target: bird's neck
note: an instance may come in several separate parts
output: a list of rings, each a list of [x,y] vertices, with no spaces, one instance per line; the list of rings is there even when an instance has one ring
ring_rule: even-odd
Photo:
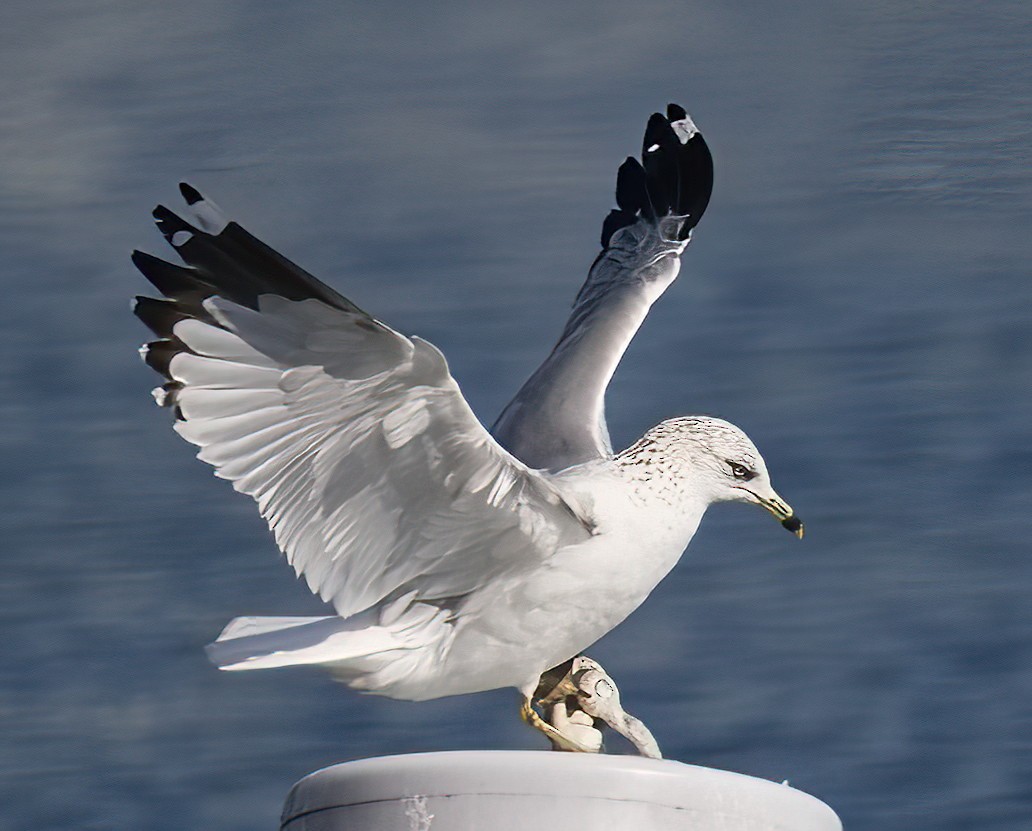
[[[677,557],[693,536],[710,501],[704,497],[660,457],[635,459],[621,455],[571,468],[557,475],[556,482],[585,515],[592,518],[600,532],[651,540],[674,552]]]

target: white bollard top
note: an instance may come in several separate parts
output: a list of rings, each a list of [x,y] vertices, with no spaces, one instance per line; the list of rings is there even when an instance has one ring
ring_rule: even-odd
[[[529,829],[586,829],[590,831],[813,831],[841,831],[843,825],[826,804],[790,786],[748,776],[670,761],[635,757],[528,751],[458,751],[379,757],[335,765],[308,775],[293,786],[283,808],[281,831],[522,831]]]

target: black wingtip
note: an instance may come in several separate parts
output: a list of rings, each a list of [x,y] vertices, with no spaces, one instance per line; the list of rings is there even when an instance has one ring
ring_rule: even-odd
[[[152,215],[162,233],[171,241],[171,237],[176,233],[181,231],[193,234],[197,234],[198,230],[172,211],[163,205],[158,204],[152,212]]]
[[[179,182],[179,189],[181,194],[188,205],[193,205],[203,200],[203,197],[197,189],[185,182]]]
[[[650,210],[650,205],[645,172],[640,163],[634,157],[628,157],[618,170],[617,179],[616,198],[618,207],[622,210],[632,213]]]
[[[701,133],[697,132],[684,144],[680,166],[680,175],[682,180],[681,195],[682,199],[679,211],[688,217],[681,230],[681,239],[686,239],[688,234],[698,223],[706,210],[712,194],[714,175],[713,158]]]
[[[246,231],[235,222],[230,222],[217,233],[209,233],[203,227],[196,227],[160,203],[152,212],[158,228],[187,265],[178,266],[140,252],[134,252],[131,258],[147,279],[168,297],[188,306],[192,316],[206,319],[207,314],[201,302],[206,298],[216,294],[242,306],[257,309],[260,294],[277,294],[289,300],[317,299],[333,307],[349,312],[364,313],[355,305]],[[187,202],[195,205],[204,197],[194,188],[184,181],[178,188]]]
[[[136,296],[132,312],[160,338],[169,339],[173,337],[175,324],[182,320],[192,317],[188,309],[169,299],[158,299],[145,296]]]
[[[670,137],[675,137],[669,122],[661,113],[654,113],[647,123],[642,145],[642,155],[645,159],[649,154],[655,152],[669,142]]]
[[[607,248],[614,233],[620,229],[634,224],[640,216],[654,218],[645,171],[641,164],[634,157],[628,157],[618,170],[616,192],[617,209],[610,212],[603,224],[601,242],[603,248]]]
[[[170,370],[171,360],[184,350],[183,344],[176,340],[162,339],[150,342],[141,347],[140,354],[146,364],[169,381],[173,381]]]
[[[642,219],[662,224],[661,233],[672,240],[687,240],[691,231],[698,223],[710,199],[713,183],[713,163],[708,147],[683,107],[670,102],[666,109],[666,114],[654,113],[647,122],[642,145],[641,165],[632,159],[622,164],[617,177],[617,210],[610,213],[603,225],[602,242],[604,249],[617,231]],[[674,223],[661,222],[668,217],[682,220]]]
[[[676,103],[669,103],[667,107],[667,119],[672,122],[680,121],[688,117],[685,109]]]

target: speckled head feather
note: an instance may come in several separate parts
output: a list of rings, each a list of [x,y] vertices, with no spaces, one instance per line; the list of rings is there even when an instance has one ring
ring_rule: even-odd
[[[740,428],[722,419],[705,416],[685,416],[666,420],[649,429],[640,439],[616,456],[616,460],[622,464],[639,464],[652,458],[662,456],[689,460],[693,463],[717,466],[732,460],[752,470],[764,464],[762,458],[754,444]]]

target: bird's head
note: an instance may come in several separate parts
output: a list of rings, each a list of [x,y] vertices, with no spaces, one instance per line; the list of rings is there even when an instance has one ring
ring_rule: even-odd
[[[752,441],[740,428],[721,419],[704,416],[688,416],[666,420],[649,430],[638,443],[620,455],[668,467],[670,473],[690,483],[691,492],[701,495],[708,503],[728,501],[748,502],[762,506],[799,538],[803,538],[804,526],[793,510],[773,489],[764,460]]]

